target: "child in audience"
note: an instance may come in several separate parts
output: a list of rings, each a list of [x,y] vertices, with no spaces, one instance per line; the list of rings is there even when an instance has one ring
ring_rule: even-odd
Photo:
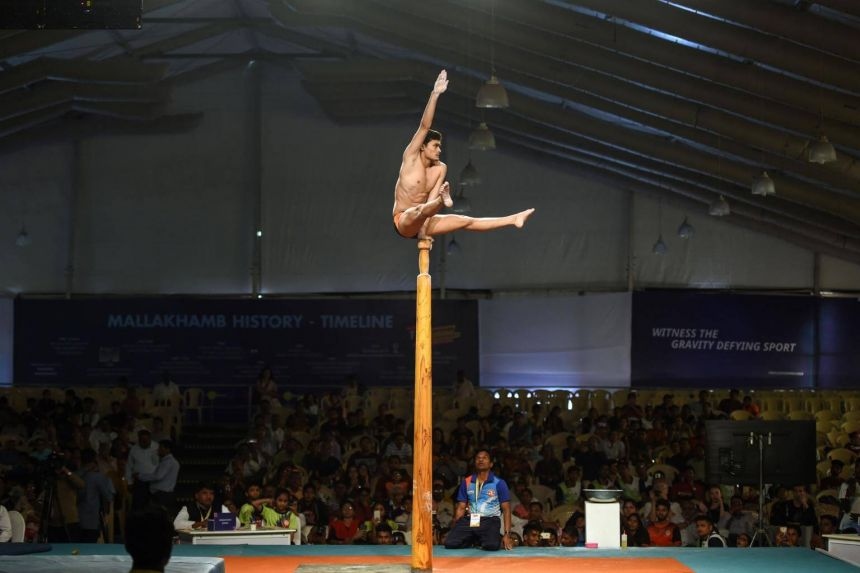
[[[262,498],[262,485],[258,482],[250,482],[245,492],[246,498],[246,503],[241,506],[239,513],[239,519],[242,526],[247,526],[251,523],[261,524],[263,518],[262,513],[264,505],[271,504],[272,498]]]
[[[293,544],[301,544],[302,524],[300,517],[297,510],[297,502],[286,489],[279,489],[276,494],[272,505],[263,505],[261,512],[262,516],[263,525],[267,527],[288,529],[294,531],[293,540]]]

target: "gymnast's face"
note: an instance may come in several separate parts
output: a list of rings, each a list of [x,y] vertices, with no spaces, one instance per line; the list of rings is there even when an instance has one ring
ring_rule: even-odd
[[[429,159],[434,162],[438,162],[440,160],[442,147],[440,140],[430,140],[427,144],[423,146],[423,152],[425,156]]]

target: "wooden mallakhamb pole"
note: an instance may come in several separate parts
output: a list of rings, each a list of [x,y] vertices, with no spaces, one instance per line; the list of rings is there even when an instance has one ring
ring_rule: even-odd
[[[411,571],[415,573],[432,571],[432,546],[433,542],[432,525],[432,349],[431,278],[429,271],[430,251],[432,247],[432,238],[418,239],[419,265],[416,294],[415,362],[413,457],[413,526]]]

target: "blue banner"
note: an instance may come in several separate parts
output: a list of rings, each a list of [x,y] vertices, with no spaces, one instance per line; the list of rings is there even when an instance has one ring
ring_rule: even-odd
[[[632,318],[631,371],[632,386],[719,387],[811,387],[815,385],[815,350],[816,300],[811,297],[779,296],[654,291],[634,293]]]
[[[199,385],[253,383],[264,363],[271,366],[280,387],[340,386],[348,375],[355,374],[363,385],[408,385],[413,382],[415,302],[408,300],[264,300],[162,299],[52,300],[20,299],[15,302],[14,361],[15,383],[27,385],[112,385],[123,375],[133,384],[153,385],[163,370],[169,370],[180,385]],[[478,383],[478,342],[477,303],[473,301],[433,301],[433,378],[445,386],[452,384],[459,368]]]

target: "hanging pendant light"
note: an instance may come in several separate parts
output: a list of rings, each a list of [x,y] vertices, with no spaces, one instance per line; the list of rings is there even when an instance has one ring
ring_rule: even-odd
[[[16,238],[15,243],[18,247],[22,247],[23,248],[29,246],[32,242],[31,238],[27,232],[26,227],[22,226],[21,230]]]
[[[721,194],[718,199],[714,200],[709,206],[709,214],[712,216],[720,217],[729,215],[732,212],[728,203]]]
[[[476,107],[481,108],[505,108],[509,107],[509,100],[508,95],[504,87],[499,81],[495,74],[492,74],[488,80],[482,85],[477,94],[476,99]]]
[[[718,199],[716,199],[709,204],[709,214],[712,216],[721,217],[729,215],[731,211],[730,207],[723,195],[719,195]],[[722,167],[722,160],[721,139],[718,135],[717,142],[718,155],[717,172],[718,178],[721,177]]]
[[[837,157],[835,149],[824,134],[821,134],[818,140],[814,142],[809,146],[808,153],[808,161],[813,163],[824,164],[837,161]]]
[[[454,206],[452,207],[452,211],[457,214],[467,214],[471,212],[471,203],[469,199],[465,196],[464,191],[465,188],[461,186],[460,190],[456,197],[454,197]]]
[[[763,171],[761,174],[753,178],[751,185],[751,191],[753,195],[762,196],[775,195],[775,185],[773,180],[769,176],[767,172]]]
[[[652,253],[658,255],[663,255],[668,252],[668,248],[666,244],[662,238],[662,204],[663,202],[661,198],[658,205],[658,226],[659,234],[657,240],[652,247]]]
[[[657,241],[654,244],[652,248],[652,253],[659,255],[664,255],[668,252],[668,248],[662,238],[662,234],[660,234]]]
[[[459,175],[459,181],[461,186],[466,187],[479,185],[481,181],[478,171],[473,165],[470,157],[466,165],[461,171]]]
[[[489,129],[486,123],[482,121],[472,133],[470,134],[468,144],[469,149],[476,150],[492,150],[496,148],[494,135]]]
[[[458,255],[462,253],[462,249],[460,245],[453,236],[447,246],[446,253],[448,255]]]
[[[496,75],[494,52],[495,24],[495,0],[492,1],[490,13],[490,35],[489,39],[490,71],[490,78],[480,87],[476,97],[475,105],[479,108],[505,108],[509,107],[509,101],[508,94]]]
[[[680,238],[685,240],[689,239],[693,237],[695,233],[695,229],[688,221],[686,216],[681,224],[678,228],[677,233]]]

